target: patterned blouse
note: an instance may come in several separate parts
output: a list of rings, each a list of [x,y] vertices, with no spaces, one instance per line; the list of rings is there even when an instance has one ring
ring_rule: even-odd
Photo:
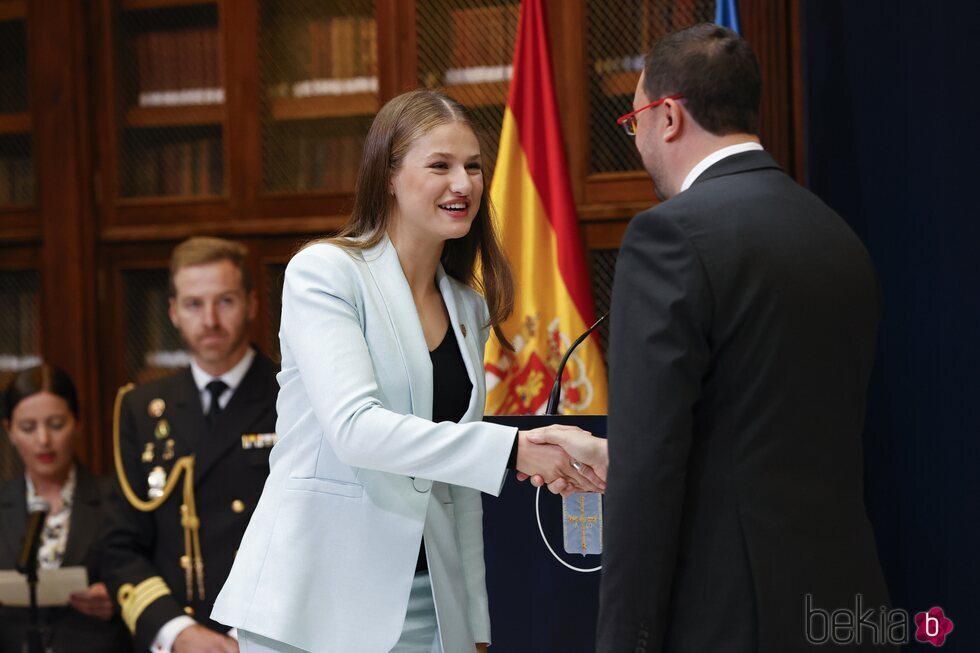
[[[61,491],[62,505],[60,511],[48,515],[41,537],[38,558],[39,567],[43,569],[54,569],[60,567],[64,556],[68,538],[69,525],[73,498],[76,485],[76,473],[73,465]],[[39,500],[30,477],[26,475],[28,509]]]

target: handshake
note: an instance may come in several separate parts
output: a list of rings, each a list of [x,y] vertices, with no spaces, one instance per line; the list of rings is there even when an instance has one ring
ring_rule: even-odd
[[[517,466],[517,476],[520,481],[529,479],[536,488],[546,484],[551,492],[566,497],[575,492],[605,492],[608,467],[608,453],[606,440],[596,437],[577,427],[557,424],[518,432]]]

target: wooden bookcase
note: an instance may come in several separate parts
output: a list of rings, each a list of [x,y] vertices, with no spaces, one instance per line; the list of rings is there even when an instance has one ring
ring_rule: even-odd
[[[31,76],[28,10],[26,2],[0,2],[0,389],[5,388],[18,370],[37,364],[41,355],[40,306],[40,223],[36,200],[35,146],[29,81]],[[0,478],[21,472],[22,466],[0,423]]]
[[[18,370],[38,364],[40,359],[39,278],[39,264],[37,247],[0,247],[0,350],[0,388],[5,388]],[[0,478],[6,478],[22,469],[18,456],[10,444],[1,422],[0,425]]]
[[[166,318],[166,263],[173,246],[188,236],[213,233],[248,243],[261,310],[251,338],[267,352],[276,354],[281,276],[285,263],[302,242],[338,229],[350,209],[361,147],[373,115],[390,97],[419,86],[443,89],[470,107],[481,129],[484,154],[492,171],[509,83],[519,0],[92,0],[83,4],[58,0],[0,0],[0,256],[0,275],[33,271],[36,276],[39,355],[65,366],[82,386],[87,441],[80,454],[97,469],[108,470],[110,409],[117,385],[165,373],[180,346]],[[600,308],[607,304],[616,251],[630,217],[656,200],[630,139],[615,126],[615,118],[629,110],[640,56],[662,32],[714,16],[714,0],[639,0],[627,4],[598,0],[547,0],[553,66],[571,180]],[[803,177],[798,0],[740,0],[743,31],[761,57],[765,91],[762,119],[763,142],[792,175]],[[2,177],[11,160],[25,172],[14,202]]]
[[[29,84],[27,7],[25,2],[1,2],[0,7],[0,221],[5,226],[26,226],[29,222],[29,213],[34,204],[35,187],[34,152],[30,106]]]
[[[0,385],[5,386],[13,373],[42,359],[67,369],[78,385],[85,437],[76,448],[82,460],[102,460],[98,358],[94,340],[97,311],[93,270],[94,216],[90,193],[92,134],[85,94],[90,74],[85,61],[88,35],[82,3],[65,3],[58,0],[0,0],[0,289],[3,309],[0,321]],[[0,449],[0,474],[10,473],[10,451]]]
[[[193,2],[177,0],[107,0],[98,4],[96,45],[101,65],[96,78],[102,82],[96,90],[100,170],[98,193],[102,234],[118,225],[153,225],[178,221],[190,223],[229,213],[227,167],[229,152],[227,140],[229,104],[226,97],[225,2]]]

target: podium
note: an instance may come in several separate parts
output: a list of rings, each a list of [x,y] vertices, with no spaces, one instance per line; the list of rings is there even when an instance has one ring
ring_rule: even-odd
[[[535,496],[538,490],[528,482],[518,482],[514,472],[510,472],[499,497],[483,496],[485,557],[491,622],[492,649],[512,653],[536,652],[589,653],[594,652],[598,606],[599,572],[583,573],[570,570],[555,560],[541,539],[535,514]],[[554,551],[571,566],[589,569],[601,565],[601,556],[564,553],[562,522],[562,500],[544,488],[539,495],[542,527]],[[606,415],[535,415],[531,416],[487,416],[485,421],[527,430],[551,424],[575,425],[598,436],[606,435]]]

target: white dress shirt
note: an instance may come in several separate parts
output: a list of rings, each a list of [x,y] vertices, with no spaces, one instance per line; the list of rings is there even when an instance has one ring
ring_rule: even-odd
[[[207,389],[207,384],[217,379],[224,382],[228,386],[218,398],[219,405],[223,410],[227,405],[249,369],[256,355],[254,350],[250,347],[240,361],[228,371],[216,378],[206,372],[192,359],[190,365],[192,376],[200,394],[204,414],[208,413],[210,408],[211,396]],[[171,653],[174,642],[181,632],[197,623],[191,616],[181,615],[169,621],[160,628],[151,646],[151,652],[156,653]],[[233,628],[227,635],[234,638],[237,632]]]
[[[692,169],[685,178],[682,184],[679,193],[687,190],[702,173],[710,167],[723,159],[733,155],[749,151],[765,149],[758,142],[746,142],[725,147],[715,151],[703,159],[696,165]]]
[[[192,376],[201,396],[202,408],[205,415],[209,412],[211,397],[207,389],[208,383],[217,380],[223,381],[228,386],[218,399],[220,408],[225,409],[235,390],[239,386],[255,358],[255,351],[250,347],[238,363],[222,375],[215,377],[206,372],[192,359],[190,365]]]

